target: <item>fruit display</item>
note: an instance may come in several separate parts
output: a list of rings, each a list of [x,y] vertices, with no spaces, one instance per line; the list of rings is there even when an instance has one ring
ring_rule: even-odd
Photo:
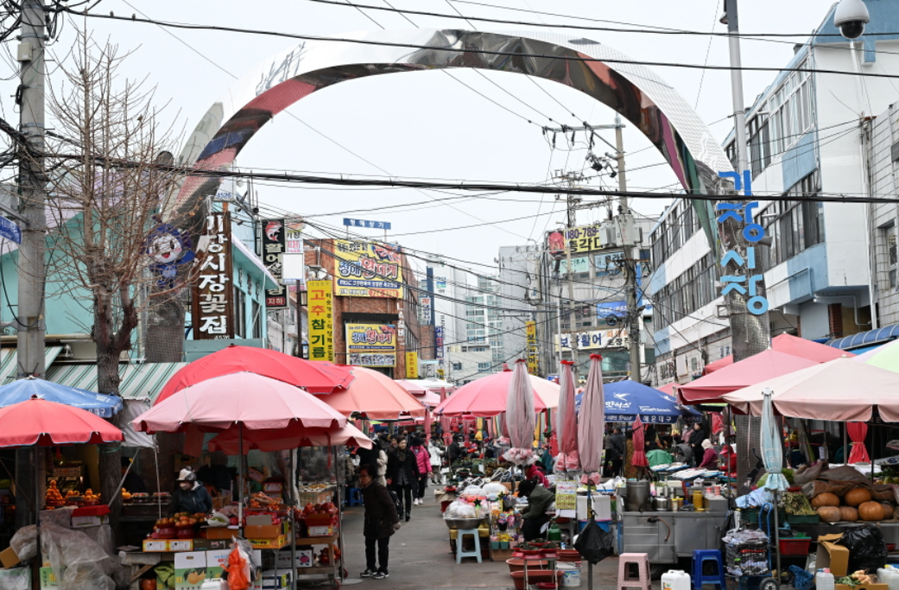
[[[100,502],[100,498],[102,494],[98,493],[94,494],[91,488],[86,490],[83,496],[84,504],[87,505],[98,505]]]
[[[821,521],[826,522],[844,522],[867,521],[872,522],[893,519],[895,510],[893,504],[886,502],[879,502],[872,499],[872,493],[867,487],[856,487],[846,492],[842,498],[832,493],[823,493],[819,494],[811,500],[811,506],[814,507]],[[788,506],[786,511],[790,512]]]
[[[58,488],[56,480],[51,480],[50,484],[46,492],[45,499],[45,503],[48,508],[64,506],[66,502]]]
[[[132,493],[128,492],[126,488],[122,488],[121,491],[121,496],[123,501],[126,502],[130,501],[132,498]]]
[[[276,510],[280,509],[282,503],[280,499],[271,497],[261,492],[253,493],[249,498],[248,507],[250,509],[267,509]]]

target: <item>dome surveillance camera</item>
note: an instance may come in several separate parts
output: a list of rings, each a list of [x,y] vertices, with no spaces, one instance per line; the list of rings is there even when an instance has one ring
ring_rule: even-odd
[[[834,25],[839,28],[843,37],[850,40],[857,39],[862,36],[866,25],[870,20],[868,9],[862,0],[841,0],[834,14]]]

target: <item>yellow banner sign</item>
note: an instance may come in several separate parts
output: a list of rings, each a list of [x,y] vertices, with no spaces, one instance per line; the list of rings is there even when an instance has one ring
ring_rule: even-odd
[[[539,373],[539,350],[537,342],[537,330],[535,321],[528,321],[525,323],[526,333],[526,349],[528,370],[529,374],[536,375]]]
[[[309,360],[324,360],[333,362],[335,358],[333,338],[333,287],[330,280],[323,281],[307,281],[307,306],[309,325]]]
[[[418,379],[418,353],[413,351],[414,352],[406,352],[406,379]]]
[[[334,273],[337,296],[359,297],[384,297],[402,299],[404,295],[401,259],[396,247],[382,244],[341,240],[335,240],[335,269]]]
[[[580,254],[602,249],[602,243],[600,237],[600,224],[597,223],[592,225],[565,229],[565,236],[571,255]]]

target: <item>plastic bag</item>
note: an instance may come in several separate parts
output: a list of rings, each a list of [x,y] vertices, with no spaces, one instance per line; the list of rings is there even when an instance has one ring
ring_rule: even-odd
[[[847,530],[836,543],[845,546],[849,551],[849,558],[848,571],[853,572],[860,570],[864,570],[869,573],[874,572],[886,562],[888,551],[880,529],[871,524]]]
[[[253,579],[250,556],[252,552],[247,550],[242,542],[235,540],[232,546],[232,550],[229,555],[227,564],[223,565],[223,569],[228,573],[227,579],[229,590],[245,590],[251,586]]]
[[[206,522],[208,526],[213,527],[223,527],[228,526],[229,522],[229,518],[225,515],[219,511],[213,511],[212,515],[208,518]]]
[[[119,559],[108,554],[106,550],[82,531],[68,529],[49,523],[41,526],[41,550],[44,558],[50,562],[56,576],[60,590],[114,590],[116,585],[112,577],[121,567]],[[105,538],[107,533],[97,534]]]
[[[580,534],[574,545],[574,547],[582,557],[594,565],[598,563],[605,558],[613,554],[614,535],[610,532],[603,531],[595,521],[591,520]]]
[[[26,561],[37,555],[37,529],[35,525],[29,525],[20,529],[15,533],[10,542],[10,547],[14,550],[20,561]]]
[[[510,493],[507,489],[503,484],[495,482],[491,482],[486,484],[483,488],[483,492],[489,500],[494,500],[500,495]]]
[[[476,518],[477,514],[474,506],[457,500],[452,502],[447,508],[444,514],[444,518],[449,519],[459,519]]]
[[[483,489],[479,486],[473,485],[469,485],[464,490],[461,495],[466,496],[481,496],[485,495]]]

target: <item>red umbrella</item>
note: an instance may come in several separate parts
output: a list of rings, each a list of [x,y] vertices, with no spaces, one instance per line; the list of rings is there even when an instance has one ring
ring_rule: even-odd
[[[322,399],[284,382],[253,373],[241,372],[207,379],[180,391],[131,421],[136,430],[150,432],[185,432],[190,425],[204,432],[220,432],[240,423],[245,430],[278,430],[293,426],[308,428],[344,428],[347,419],[321,400]]]
[[[580,460],[586,479],[595,484],[599,484],[599,473],[601,466],[605,420],[605,406],[601,360],[601,355],[592,353],[585,391],[584,391],[578,416],[578,447]]]
[[[560,452],[556,460],[556,465],[560,471],[577,471],[580,467],[580,459],[578,453],[578,431],[573,374],[572,369],[573,361],[562,361],[561,384],[561,390],[558,415],[556,419],[559,434],[560,446]]]
[[[252,431],[244,430],[243,443],[243,453],[256,449],[266,452],[273,452],[292,449],[302,446],[320,446],[324,447],[346,445],[353,445],[366,448],[372,448],[372,442],[362,431],[348,423],[343,429],[288,429],[284,431]],[[229,455],[236,455],[240,453],[240,429],[233,426],[227,430],[217,435],[209,441],[209,450],[214,451],[222,450]]]
[[[726,403],[721,396],[749,386],[805,368],[818,365],[816,361],[806,359],[774,350],[768,349],[739,362],[723,368],[711,374],[683,385],[677,386],[678,400],[681,404]]]
[[[123,433],[113,425],[89,412],[70,406],[33,397],[29,400],[17,403],[0,409],[0,447],[47,446],[78,444],[96,444],[123,441]]]
[[[397,420],[405,417],[424,418],[427,410],[417,399],[399,384],[382,373],[362,367],[353,366],[351,369],[354,379],[348,388],[320,398],[324,402],[345,416],[356,414],[364,415],[368,420]]]
[[[782,334],[772,338],[771,348],[776,351],[796,356],[819,363],[823,363],[841,357],[851,357],[856,355],[840,349],[787,334]],[[734,363],[731,355],[707,365],[703,371],[706,375],[724,368]]]
[[[645,428],[639,415],[638,415],[632,426],[633,432],[633,438],[634,452],[631,463],[633,466],[640,467],[648,467],[648,462],[645,450],[645,435],[644,428]]]
[[[309,361],[290,356],[273,350],[251,347],[231,345],[219,351],[211,354],[190,363],[174,374],[166,384],[153,404],[159,404],[176,392],[211,378],[242,372],[252,372],[296,386],[302,387],[312,394],[329,394],[349,386],[353,378],[348,368],[321,361]]]
[[[445,400],[435,409],[435,413],[450,416],[492,417],[506,411],[507,397],[509,385],[513,378],[513,372],[508,369],[476,380],[463,386]],[[527,376],[531,388],[535,413],[543,411],[548,407],[554,407],[559,394],[559,386],[548,381],[534,376]]]
[[[847,462],[848,464],[863,463],[868,463],[870,459],[864,443],[868,429],[866,424],[862,422],[847,422],[847,432],[852,442],[851,450]]]

